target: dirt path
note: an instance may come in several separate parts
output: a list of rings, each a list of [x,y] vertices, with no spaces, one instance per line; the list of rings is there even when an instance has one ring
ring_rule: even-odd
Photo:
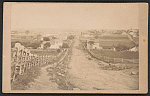
[[[73,47],[72,52],[72,56],[69,64],[68,75],[66,76],[69,76],[69,86],[74,86],[73,89],[78,90],[116,90],[121,90],[128,89],[126,90],[134,89],[138,89],[138,79],[134,77],[124,73],[123,71],[104,70],[100,69],[100,68],[97,61],[93,59],[93,60],[87,58],[88,56],[88,54],[83,52],[83,50],[81,50],[79,45],[80,45],[79,39],[77,38]],[[58,87],[63,86],[60,84],[63,84],[64,80],[61,80],[64,78],[61,78],[59,84],[56,84],[59,82],[52,82],[50,79],[50,74],[48,77],[48,73],[47,68],[49,68],[52,66],[50,65],[41,68],[41,75],[36,79],[34,80],[36,81],[29,84],[31,86],[27,89],[32,90],[60,90],[60,88]],[[102,64],[104,64],[104,62],[100,61]],[[62,88],[61,88],[62,90],[64,89]],[[67,90],[72,90],[70,89],[69,89]]]
[[[34,80],[36,81],[29,84],[31,86],[27,89],[32,90],[49,90],[47,89],[51,90],[55,90],[59,88],[56,86],[59,86],[55,83],[50,81],[49,78],[48,73],[46,69],[50,67],[52,65],[47,65],[49,66],[43,67],[41,69],[41,75],[36,79]]]
[[[94,60],[90,60],[87,58],[87,54],[85,54],[81,49],[80,51],[79,45],[80,43],[78,39],[77,39],[74,45],[73,50],[72,58],[69,67],[70,67],[69,71],[70,77],[70,82],[75,86],[80,89],[91,90],[95,89],[100,90],[116,90],[114,89],[121,90],[126,89],[128,90],[133,89],[137,89],[138,87],[138,82],[137,78],[135,78],[129,75],[125,74],[121,71],[103,70],[100,69],[98,64]],[[102,63],[104,63],[103,61]]]

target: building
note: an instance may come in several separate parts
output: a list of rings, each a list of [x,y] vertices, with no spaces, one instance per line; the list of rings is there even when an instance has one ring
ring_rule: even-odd
[[[62,46],[63,42],[59,40],[55,39],[57,40],[44,41],[41,43],[40,49],[44,49],[46,43],[49,43],[50,45],[51,46],[46,48],[49,49],[60,49]]]
[[[122,32],[122,35],[127,35],[127,33],[126,32]]]
[[[129,34],[133,36],[131,37],[138,37],[139,35],[139,30],[137,29],[130,29],[129,31],[128,29]]]
[[[97,39],[93,40],[91,40],[87,41],[87,49],[98,49],[103,50],[101,49],[106,50],[111,50],[116,51],[114,42],[110,41],[101,41]]]
[[[60,49],[62,45],[63,44],[59,45],[61,44],[53,44],[55,45],[51,45],[48,49]]]
[[[140,49],[139,48],[135,46],[136,47],[134,47],[130,49],[129,50],[129,51],[136,52]]]
[[[92,47],[92,49],[103,49],[99,44],[99,42],[95,42]]]

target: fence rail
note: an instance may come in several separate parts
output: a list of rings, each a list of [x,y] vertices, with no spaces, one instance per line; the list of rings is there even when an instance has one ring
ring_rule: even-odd
[[[63,50],[58,54],[56,55],[58,56],[44,55],[39,55],[30,53],[30,52],[27,48],[23,47],[24,48],[14,47],[16,48],[12,48],[11,51],[11,75],[12,81],[14,81],[17,75],[23,75],[26,71],[26,70],[36,66],[42,66],[48,64],[50,64],[58,60],[65,54],[66,54],[67,50],[63,49],[65,50]]]
[[[87,47],[82,44],[84,49],[93,57],[99,60],[109,63],[131,63],[138,64],[139,63],[139,59],[131,59],[117,58],[113,58],[105,56],[99,55],[94,53],[89,49],[85,48]]]

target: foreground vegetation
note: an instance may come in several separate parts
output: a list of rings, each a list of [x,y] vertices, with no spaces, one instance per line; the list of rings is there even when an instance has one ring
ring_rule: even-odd
[[[31,69],[27,69],[25,73],[22,75],[18,75],[15,80],[16,81],[11,82],[11,89],[14,90],[26,90],[28,86],[29,83],[34,82],[34,79],[38,77],[40,74],[40,67],[36,66],[37,67],[32,67]]]

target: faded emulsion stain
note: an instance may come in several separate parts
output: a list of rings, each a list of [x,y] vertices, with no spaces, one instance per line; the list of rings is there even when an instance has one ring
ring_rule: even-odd
[[[146,39],[143,39],[143,42],[146,42]]]

